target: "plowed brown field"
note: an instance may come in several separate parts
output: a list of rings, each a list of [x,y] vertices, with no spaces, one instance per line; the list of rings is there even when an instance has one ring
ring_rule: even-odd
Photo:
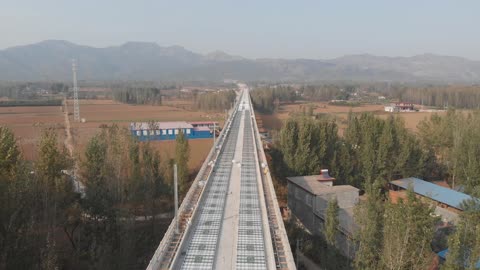
[[[384,105],[363,105],[355,107],[330,105],[325,102],[314,102],[312,103],[281,104],[279,110],[273,114],[269,115],[263,114],[259,114],[263,122],[264,127],[268,129],[280,129],[282,126],[284,121],[296,114],[301,113],[305,108],[307,111],[310,105],[314,105],[314,112],[328,115],[335,119],[339,127],[339,134],[343,134],[343,132],[346,127],[346,121],[350,110],[354,113],[367,112],[371,112],[383,119],[385,119],[391,115],[402,117],[404,120],[407,128],[415,132],[417,128],[418,123],[424,119],[429,117],[434,113],[430,112],[412,112],[394,113],[384,112]],[[446,112],[437,112],[441,115]]]
[[[73,101],[69,100],[68,105],[69,115],[72,131],[75,154],[82,156],[86,145],[90,138],[100,130],[99,126],[103,124],[111,124],[115,123],[121,127],[129,127],[129,123],[135,121],[217,121],[223,124],[225,114],[217,113],[209,113],[194,111],[173,106],[128,105],[109,100],[80,100],[80,117],[86,119],[86,123],[77,123],[73,121]],[[23,151],[25,157],[30,160],[36,159],[36,147],[43,127],[56,127],[59,137],[59,144],[62,144],[65,138],[65,132],[64,115],[60,106],[50,107],[0,107],[0,125],[8,126],[15,132]],[[189,166],[193,169],[200,166],[211,147],[212,142],[208,139],[190,140],[191,157]],[[163,158],[174,157],[175,142],[171,141],[151,143],[158,150]],[[183,108],[189,108],[188,104],[182,102]]]

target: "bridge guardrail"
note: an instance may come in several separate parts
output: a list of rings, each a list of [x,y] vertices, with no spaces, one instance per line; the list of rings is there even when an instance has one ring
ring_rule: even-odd
[[[262,173],[262,177],[264,185],[264,190],[268,190],[269,195],[272,197],[266,200],[268,210],[273,211],[274,216],[277,229],[272,229],[271,233],[272,237],[280,237],[283,246],[282,248],[284,253],[285,259],[286,269],[296,269],[296,265],[291,250],[288,238],[278,203],[272,180],[270,173],[270,169],[268,169],[267,173]],[[256,117],[250,97],[249,100],[252,112],[253,119],[252,120],[254,123],[254,134],[257,147],[258,154],[260,157],[261,162],[268,166],[268,164],[263,147],[262,141],[261,141],[257,123],[256,121]],[[270,203],[273,205],[268,205]],[[281,269],[285,269],[280,267],[279,267]]]
[[[197,202],[192,202],[195,190],[195,189],[190,188],[180,206],[178,212],[178,216],[173,219],[147,267],[146,270],[168,269],[178,256],[177,250],[182,244],[184,236],[189,230],[190,226],[188,225],[179,235],[175,235],[175,228],[176,219],[184,213],[187,207],[193,204],[194,208],[191,218],[196,212],[198,203],[201,199],[206,186],[210,177],[211,169],[205,180],[206,181],[201,190]],[[233,110],[218,137],[219,138],[213,146],[195,179],[192,184],[192,187],[198,187],[198,184],[203,177],[210,161],[216,160],[219,154],[223,149],[224,142],[228,131],[230,127],[234,116],[237,111],[239,100],[235,104]],[[172,251],[175,255],[170,259],[166,258],[170,244],[174,239],[175,236],[179,236],[179,240]],[[217,153],[216,149],[219,144],[221,147]],[[167,267],[161,267],[165,262]],[[212,158],[216,152],[215,159]]]

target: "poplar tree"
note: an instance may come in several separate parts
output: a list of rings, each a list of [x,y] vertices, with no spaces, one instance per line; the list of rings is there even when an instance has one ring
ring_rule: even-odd
[[[56,132],[53,128],[49,128],[43,131],[38,148],[38,158],[35,166],[35,170],[38,190],[37,190],[40,201],[40,210],[43,215],[42,223],[40,225],[46,227],[46,245],[42,248],[41,259],[41,263],[53,267],[58,267],[56,248],[56,232],[55,228],[65,219],[65,211],[70,205],[72,201],[72,186],[70,181],[65,174],[62,173],[63,170],[68,170],[73,166],[66,149],[60,150],[58,147],[58,140]]]
[[[114,201],[111,191],[108,187],[108,180],[110,171],[107,164],[107,144],[100,135],[95,135],[89,142],[86,147],[85,155],[85,159],[83,162],[83,178],[85,182],[86,190],[86,197],[85,199],[86,207],[90,214],[99,217],[112,215],[112,209]]]
[[[190,151],[188,141],[181,129],[179,133],[176,137],[175,162],[177,165],[177,172],[179,188],[179,192],[183,197],[187,193],[189,186],[188,187],[189,179],[189,173],[188,164]]]
[[[21,158],[20,151],[17,145],[17,142],[13,133],[9,128],[0,125],[0,176],[2,181],[6,181],[12,177],[16,175],[18,166]]]
[[[325,225],[324,236],[327,242],[330,246],[335,247],[336,245],[336,241],[337,231],[339,226],[339,222],[338,215],[339,209],[338,202],[336,198],[332,198],[328,203],[325,216]]]
[[[396,155],[393,155],[394,149],[398,146],[395,145],[393,132],[394,132],[394,127],[392,126],[393,118],[394,117],[390,117],[383,126],[383,129],[379,139],[379,144],[377,153],[376,166],[377,170],[378,178],[387,180],[392,178],[392,169],[391,162],[388,162]]]
[[[388,201],[385,206],[383,233],[383,246],[381,256],[382,268],[387,269],[422,270],[427,268],[432,260],[432,254],[430,245],[434,235],[437,218],[433,216],[434,208],[427,204],[420,201],[415,195],[413,191],[409,189],[407,192],[407,200],[401,200],[396,204]]]
[[[151,145],[147,143],[147,144],[142,145],[143,181],[143,188],[141,189],[143,197],[143,206],[145,210],[145,215],[149,214],[153,216],[152,220],[152,224],[156,223],[155,222],[155,211],[157,208],[155,199],[160,196],[162,181],[161,177],[160,168],[160,160],[158,152],[152,149]]]
[[[336,178],[336,184],[349,184],[353,186],[360,186],[359,182],[356,182],[356,160],[352,158],[353,156],[353,151],[349,148],[351,146],[342,141],[336,142],[336,149],[333,153],[330,166],[332,175]]]
[[[283,157],[285,163],[290,171],[295,171],[296,160],[296,156],[298,140],[299,127],[298,122],[294,119],[289,119],[281,130],[280,133],[280,147]]]
[[[451,270],[472,269],[477,269],[476,266],[480,260],[480,201],[477,199],[473,200],[467,201],[462,204],[464,211],[460,215],[460,220],[457,225],[453,234],[448,238],[448,251],[445,264],[442,269]]]
[[[233,90],[224,91],[211,93],[204,93],[200,95],[194,96],[194,104],[195,108],[199,110],[210,111],[222,111],[231,108],[232,104],[235,100],[236,96],[235,92]]]
[[[58,140],[56,132],[52,127],[43,131],[38,148],[38,158],[35,167],[36,176],[38,183],[40,200],[43,204],[42,207],[44,222],[51,230],[56,224],[57,215],[61,213],[61,210],[68,206],[66,201],[69,196],[70,198],[72,191],[72,186],[70,181],[62,171],[71,169],[73,164],[65,147],[61,151],[58,147]]]
[[[128,145],[129,149],[129,161],[131,168],[130,181],[129,185],[130,187],[129,198],[135,202],[139,202],[144,198],[145,184],[144,178],[142,175],[141,152],[139,143],[132,143]]]
[[[23,160],[22,156],[13,133],[9,128],[0,125],[0,269],[18,269],[24,267],[26,262],[31,260],[32,254],[26,254],[30,251],[27,247],[32,240],[32,225],[31,221],[34,214],[33,205],[31,184],[26,176]]]
[[[371,269],[382,269],[380,264],[381,260],[380,253],[381,255],[383,240],[383,222],[384,208],[380,190],[381,183],[378,182],[368,185],[366,189],[367,193],[367,200],[359,203],[356,207],[354,214],[355,220],[358,225],[358,231],[355,236],[355,240],[359,246],[355,256],[354,262],[356,269],[364,270]]]
[[[318,150],[319,162],[323,168],[330,167],[335,154],[339,147],[338,143],[339,141],[337,124],[333,121],[316,121],[319,130],[318,139],[318,145],[319,143]]]
[[[306,175],[316,173],[320,170],[319,157],[318,159],[319,149],[319,131],[318,127],[313,120],[303,118],[300,123],[300,126],[298,138],[298,143],[295,154],[294,169],[297,175]]]

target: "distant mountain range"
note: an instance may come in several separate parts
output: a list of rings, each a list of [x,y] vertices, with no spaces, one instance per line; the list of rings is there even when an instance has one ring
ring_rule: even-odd
[[[205,55],[192,52],[180,46],[162,47],[155,43],[137,42],[129,42],[119,46],[100,48],[78,45],[66,41],[48,40],[39,43],[0,50],[0,80],[30,81],[45,80],[71,80],[71,58],[78,59],[78,75],[81,80],[125,80],[172,81],[176,80],[195,81],[220,81],[224,79],[235,79],[245,81],[311,81],[330,80],[409,81],[460,82],[475,83],[480,81],[480,61],[474,61],[458,57],[427,54],[410,57],[388,57],[369,55],[351,55],[328,60],[298,59],[249,59],[238,56],[232,56],[219,50]]]

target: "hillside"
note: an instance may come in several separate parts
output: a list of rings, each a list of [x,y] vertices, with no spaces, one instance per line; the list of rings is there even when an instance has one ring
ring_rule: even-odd
[[[368,55],[353,55],[327,60],[299,59],[249,59],[238,56],[233,56],[221,51],[217,51],[204,55],[190,51],[180,46],[162,47],[155,43],[137,42],[129,42],[119,46],[100,48],[78,45],[65,41],[49,40],[34,44],[9,48],[0,51],[0,80],[71,80],[70,62],[72,58],[76,58],[79,64],[79,77],[83,80],[163,80],[220,81],[227,78],[248,81],[270,80],[275,81],[353,80],[431,81],[448,82],[464,82],[468,83],[480,81],[480,62],[457,57],[427,54],[410,57],[387,57]]]

